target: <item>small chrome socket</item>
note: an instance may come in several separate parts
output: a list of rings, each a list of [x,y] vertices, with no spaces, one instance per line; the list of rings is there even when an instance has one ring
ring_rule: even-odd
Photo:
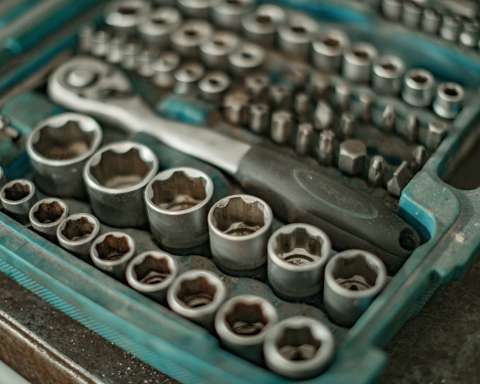
[[[215,25],[227,29],[232,29],[236,31],[240,31],[242,27],[242,18],[253,11],[255,4],[255,0],[222,0],[220,3],[215,5],[212,10],[212,19]]]
[[[29,212],[29,220],[34,230],[51,240],[55,240],[56,238],[57,229],[61,222],[68,216],[69,210],[68,206],[63,200],[56,198],[45,198],[40,200],[33,205]]]
[[[439,116],[446,119],[454,119],[458,114],[463,107],[464,95],[464,91],[463,87],[456,83],[449,82],[451,83],[443,83],[438,86],[436,96],[433,105],[434,112]]]
[[[435,81],[432,74],[428,71],[421,69],[412,69],[405,74],[402,97],[405,102],[415,107],[427,107],[431,105],[435,86]]]
[[[221,101],[224,95],[229,89],[231,85],[231,80],[229,76],[224,72],[220,71],[213,71],[206,74],[200,81],[198,85],[201,94],[205,100],[217,102]]]
[[[270,238],[268,244],[268,281],[278,295],[285,298],[296,300],[314,295],[321,291],[323,284],[323,272],[331,251],[331,243],[329,237],[321,230],[311,225],[305,224],[289,224],[278,229]]]
[[[176,8],[172,7],[161,7],[149,13],[145,19],[138,26],[138,32],[143,41],[150,47],[155,50],[164,49],[170,45],[170,36],[180,25],[182,21],[182,16]]]
[[[166,301],[167,290],[173,282],[178,272],[178,267],[172,256],[162,251],[147,251],[135,256],[129,263],[125,272],[125,276],[128,284],[134,289],[162,303]]]
[[[286,145],[291,140],[294,127],[294,120],[293,115],[290,111],[281,109],[283,110],[277,110],[272,113],[270,134],[272,141],[277,144]]]
[[[149,11],[149,5],[145,2],[141,0],[121,0],[115,2],[106,8],[105,13],[105,24],[114,31],[115,34],[126,36],[134,33],[138,26],[142,24]]]
[[[81,198],[85,196],[85,188],[82,176],[84,165],[102,143],[102,131],[97,122],[88,116],[74,113],[63,113],[43,120],[32,132],[28,138],[26,147],[34,172],[35,183],[41,191],[50,196]],[[83,80],[79,77],[75,79],[72,72],[70,80],[75,84],[80,84]]]
[[[410,29],[418,29],[421,24],[423,14],[423,10],[421,6],[413,1],[408,0],[403,2],[403,6],[402,21],[404,25]]]
[[[91,157],[85,166],[84,173],[84,178],[93,211],[102,222],[117,227],[141,227],[147,224],[147,218],[144,205],[143,190],[158,171],[158,161],[154,153],[146,146],[132,142],[125,141],[111,144],[102,148]]]
[[[329,260],[325,269],[324,300],[324,304],[327,312],[332,320],[337,324],[348,327],[353,325],[384,287],[387,280],[387,274],[385,266],[381,260],[376,256],[368,252],[360,250],[348,250],[337,254]]]
[[[28,219],[30,209],[37,200],[36,189],[34,184],[30,181],[26,179],[15,179],[3,185],[0,191],[0,206],[3,206],[4,210],[13,215],[21,221]]]
[[[181,167],[166,170],[154,177],[145,190],[145,201],[147,209],[147,213],[153,238],[163,247],[170,250],[194,248],[208,241],[208,231],[207,216],[213,194],[214,187],[211,178],[203,172],[193,168]]]
[[[432,35],[437,35],[442,21],[442,17],[440,13],[436,10],[432,8],[426,8],[423,13],[421,23],[421,27],[423,31]]]
[[[213,31],[211,26],[208,22],[201,20],[190,20],[184,23],[171,34],[171,43],[174,51],[187,58],[197,58],[200,53],[200,46],[211,38]]]
[[[312,61],[315,67],[323,71],[326,71],[332,73],[338,73],[341,68],[343,56],[350,43],[347,36],[341,30],[332,30],[328,31],[317,39],[312,42]]]
[[[263,66],[265,59],[266,55],[264,49],[258,45],[250,43],[243,43],[228,57],[230,69],[232,72],[238,75],[243,75],[248,73],[259,69]]]
[[[385,95],[395,95],[399,93],[401,89],[403,76],[404,75],[405,67],[403,61],[399,58],[395,56],[382,56],[375,64],[373,68],[373,77],[372,81],[374,90]]]
[[[225,285],[219,277],[213,273],[205,270],[190,270],[178,276],[168,290],[167,295],[167,301],[170,308],[179,315],[199,324],[208,329],[213,329],[215,315],[217,311],[226,298],[227,293]]]
[[[215,203],[210,210],[208,217],[210,244],[213,259],[217,265],[228,271],[236,272],[253,270],[263,265],[266,261],[266,249],[273,218],[272,212],[267,203],[256,197],[248,195],[233,195],[222,199]]]
[[[224,70],[228,69],[229,62],[228,57],[236,50],[239,45],[240,39],[234,34],[229,32],[219,31],[214,33],[209,40],[207,40],[200,46],[201,58],[204,64],[208,67]]]
[[[91,214],[83,213],[78,213],[67,217],[57,226],[57,239],[60,245],[61,246],[86,261],[89,261],[89,259],[91,244],[98,235],[100,231],[100,224],[97,218]]]
[[[267,367],[273,371],[283,376],[293,379],[308,379],[320,374],[328,367],[334,355],[335,347],[335,342],[331,331],[323,324],[317,320],[312,318],[300,316],[296,316],[283,320],[272,327],[267,333],[264,344],[264,354]]]
[[[201,80],[205,73],[205,69],[202,64],[193,61],[191,62],[187,62],[183,64],[175,71],[174,76],[175,83],[174,92],[178,94],[194,94],[197,90],[198,84],[200,80]]]
[[[153,81],[155,85],[161,88],[168,89],[172,88],[175,84],[175,80],[174,75],[180,64],[180,58],[178,54],[174,52],[168,51],[164,51],[154,60],[152,64],[153,76]]]
[[[215,319],[215,330],[223,345],[240,356],[254,362],[260,363],[262,360],[262,348],[266,333],[278,320],[277,312],[271,303],[262,297],[251,295],[240,295],[227,300],[220,308],[217,313]]]
[[[129,262],[135,254],[135,242],[131,236],[122,232],[114,231],[105,233],[97,237],[93,242],[90,249],[90,257],[94,265],[101,270],[115,277],[116,279],[124,281],[125,279],[125,271]]]
[[[287,22],[279,26],[278,31],[278,44],[280,49],[286,53],[300,59],[309,60],[312,37],[313,35],[318,29],[317,23],[308,17],[300,14],[296,14],[291,16]]]
[[[286,18],[285,11],[279,6],[267,4],[258,7],[254,13],[245,16],[242,20],[242,26],[245,34],[248,40],[256,41],[256,43],[266,47],[273,47],[275,43],[277,30],[278,26],[284,22]]]
[[[345,52],[343,62],[343,76],[348,80],[359,83],[367,83],[371,80],[372,67],[377,55],[377,51],[375,47],[370,44],[361,42],[352,45],[350,49]]]

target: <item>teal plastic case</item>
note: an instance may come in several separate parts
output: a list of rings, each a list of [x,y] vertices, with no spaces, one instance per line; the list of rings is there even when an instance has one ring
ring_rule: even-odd
[[[413,179],[402,193],[400,207],[403,216],[426,234],[428,240],[415,251],[379,296],[351,329],[336,336],[339,341],[336,356],[330,368],[323,375],[305,382],[318,384],[331,383],[375,383],[388,358],[382,349],[409,318],[417,314],[439,286],[462,276],[472,263],[480,245],[480,189],[462,190],[453,187],[443,180],[457,165],[458,156],[477,136],[480,108],[476,88],[480,81],[480,56],[448,45],[425,35],[410,32],[403,27],[385,22],[369,6],[350,1],[286,0],[276,3],[306,11],[326,23],[339,24],[358,39],[367,39],[382,47],[401,52],[408,65],[427,67],[438,77],[458,81],[466,86],[469,100],[461,115],[455,120],[448,136],[423,168]],[[168,375],[184,383],[279,384],[288,380],[244,360],[221,348],[217,339],[207,331],[189,322],[66,252],[0,212],[0,270],[7,275],[80,323]],[[5,103],[1,113],[11,118],[16,128],[26,133],[41,119],[60,110],[27,91]],[[33,60],[0,78],[0,90],[3,94],[23,79],[38,71],[62,50],[69,49],[75,44],[75,34],[69,34],[48,44]],[[160,162],[166,168],[180,163],[207,168],[215,177],[215,185],[226,194],[228,187],[220,173],[210,167],[151,141],[152,139],[141,135],[135,138],[156,148]],[[6,167],[9,178],[20,177],[29,171],[27,155],[20,152]],[[89,12],[93,2],[63,2],[66,11],[76,4],[83,4],[82,12]],[[43,105],[30,113],[18,113],[19,105]],[[71,13],[65,18],[58,12],[53,17],[59,17],[58,28],[75,14]],[[17,54],[10,50],[11,59]],[[183,115],[199,117],[194,113]]]

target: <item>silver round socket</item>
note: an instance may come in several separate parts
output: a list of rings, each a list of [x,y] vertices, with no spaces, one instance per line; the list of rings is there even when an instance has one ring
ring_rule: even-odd
[[[117,33],[128,35],[133,33],[139,25],[143,22],[145,17],[148,13],[149,7],[147,3],[141,0],[121,0],[115,2],[106,8],[105,13],[105,24]]]
[[[254,41],[262,46],[271,47],[275,44],[277,29],[279,25],[285,21],[286,17],[286,13],[282,8],[275,5],[265,5],[258,7],[254,13],[247,15],[242,19],[242,26],[247,39]]]
[[[247,73],[258,69],[262,67],[265,61],[266,54],[263,48],[255,44],[248,43],[244,43],[239,46],[237,50],[228,56],[230,68],[232,72],[238,75],[243,75]]]
[[[231,80],[229,76],[224,72],[220,71],[213,71],[206,74],[200,81],[198,85],[200,91],[203,98],[209,101],[215,101],[220,102],[222,99],[224,94],[227,92],[231,85]]]
[[[205,69],[200,63],[196,62],[186,62],[177,69],[174,74],[175,85],[174,89],[175,93],[180,94],[189,94],[194,93],[197,89],[198,82],[201,80],[205,73]]]
[[[241,21],[244,16],[250,13],[253,9],[255,5],[255,0],[223,0],[212,8],[212,18],[214,23],[218,26],[228,29],[232,29],[236,31],[240,30],[242,25]]]
[[[135,243],[132,237],[125,233],[116,231],[112,231],[103,234],[97,237],[92,243],[90,251],[90,257],[94,265],[98,268],[110,274],[120,280],[124,280],[126,266],[135,254]]]
[[[167,301],[170,308],[179,315],[186,318],[207,328],[212,329],[215,315],[217,311],[226,298],[226,287],[220,278],[213,273],[205,270],[190,270],[178,276],[168,290],[167,295]]]
[[[82,172],[85,164],[102,143],[102,130],[96,121],[88,116],[74,113],[63,113],[43,120],[32,132],[28,138],[26,145],[26,149],[31,161],[34,172],[34,180],[41,191],[50,196],[81,198],[85,196],[85,189],[82,177]],[[70,80],[75,85],[87,80],[81,78],[81,74],[71,73]]]
[[[203,172],[192,168],[180,167],[166,170],[160,173],[152,179],[145,190],[145,200],[151,231],[154,238],[162,247],[169,249],[189,249],[205,243],[208,239],[208,231],[207,216],[213,194],[214,187],[211,178]]]
[[[435,84],[435,80],[430,72],[422,69],[412,69],[405,74],[402,97],[405,102],[415,107],[429,107],[432,101]]]
[[[220,0],[176,0],[179,7],[185,15],[191,18],[204,18],[204,19],[208,18],[212,9],[217,6]]]
[[[170,35],[178,28],[182,21],[182,16],[176,8],[172,7],[161,7],[148,14],[148,16],[138,25],[138,30],[141,37],[146,43],[156,49],[167,47],[170,43]]]
[[[315,67],[323,71],[334,73],[339,72],[342,64],[343,54],[350,44],[347,36],[341,30],[330,30],[313,41],[312,46],[312,61]]]
[[[337,254],[329,260],[325,269],[324,300],[324,304],[327,312],[332,320],[337,324],[348,327],[353,325],[384,287],[387,280],[387,274],[385,266],[381,260],[376,256],[368,252],[361,250],[348,250]]]
[[[344,55],[343,64],[343,76],[350,81],[361,83],[366,83],[370,82],[373,63],[377,56],[377,49],[370,44],[361,42],[353,45],[351,47]]]
[[[111,144],[102,148],[93,155],[86,164],[84,171],[84,178],[93,211],[102,222],[117,227],[141,227],[147,223],[147,219],[144,204],[143,190],[158,171],[158,161],[154,153],[146,146],[132,142],[125,141]]]
[[[127,282],[132,288],[158,301],[163,302],[166,300],[166,294],[168,289],[174,280],[178,272],[178,268],[176,263],[170,255],[162,251],[147,251],[135,256],[130,262],[127,267],[125,274]]]
[[[68,216],[69,210],[68,206],[63,200],[56,198],[45,198],[40,200],[33,205],[29,212],[29,220],[34,230],[52,240],[56,238],[57,229],[61,222]]]
[[[323,284],[323,272],[331,251],[331,243],[329,237],[321,230],[311,225],[305,224],[289,224],[278,229],[270,238],[268,244],[268,281],[278,295],[288,299],[300,299],[314,295],[321,291]]]
[[[57,226],[57,239],[60,245],[67,250],[87,261],[89,260],[91,244],[98,235],[100,231],[100,224],[96,217],[90,214],[84,213],[78,213],[67,217]]]
[[[190,58],[197,58],[200,52],[200,47],[202,44],[210,39],[213,32],[211,25],[207,22],[202,20],[190,20],[183,23],[171,36],[171,42],[175,52],[176,52],[183,56]]]
[[[228,68],[228,57],[237,49],[240,40],[235,34],[223,31],[214,32],[210,39],[204,42],[200,47],[201,57],[203,62],[207,67],[220,69],[224,70]]]
[[[446,119],[451,119],[455,118],[463,107],[464,95],[464,90],[462,86],[456,83],[449,82],[451,83],[443,83],[438,86],[435,100],[433,104],[433,108],[435,113],[439,116]]]
[[[312,36],[318,29],[317,23],[307,16],[300,14],[293,14],[289,19],[287,23],[279,26],[278,33],[278,45],[281,50],[296,58],[300,58],[304,60],[309,60]]]
[[[262,362],[262,348],[266,333],[278,320],[277,312],[271,303],[264,298],[252,295],[240,295],[227,300],[220,308],[217,313],[215,319],[215,330],[223,345],[232,351],[245,358],[251,361],[258,362]]]
[[[26,179],[15,179],[3,185],[0,191],[0,206],[3,206],[4,210],[16,216],[20,219],[28,218],[29,212],[34,203],[37,201],[35,185],[30,181]]]
[[[178,68],[180,64],[180,58],[178,54],[174,52],[168,51],[164,51],[156,58],[152,64],[153,76],[153,81],[156,86],[163,88],[171,88],[175,85],[174,73]]]
[[[317,320],[309,317],[298,316],[286,319],[278,323],[270,329],[267,333],[264,344],[264,354],[267,367],[273,371],[283,376],[293,379],[308,379],[320,374],[326,369],[333,357],[335,348],[335,342],[331,331],[323,324]]]
[[[210,246],[213,258],[216,264],[229,271],[246,271],[255,269],[263,265],[266,260],[266,249],[273,218],[272,212],[267,203],[256,197],[248,195],[232,195],[218,201],[210,210],[208,217],[210,240]]]
[[[402,79],[404,74],[405,68],[403,61],[399,58],[395,56],[382,56],[375,64],[373,68],[373,77],[372,81],[374,90],[385,95],[395,95],[400,92],[402,84]]]

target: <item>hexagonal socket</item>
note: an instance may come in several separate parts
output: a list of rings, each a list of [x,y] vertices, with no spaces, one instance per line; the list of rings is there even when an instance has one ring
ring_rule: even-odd
[[[118,34],[127,35],[132,34],[141,23],[148,13],[149,7],[148,3],[141,0],[120,0],[113,3],[105,9],[105,23]]]
[[[6,183],[0,190],[0,204],[4,209],[15,217],[22,221],[27,218],[32,205],[36,202],[36,190],[35,186],[31,181],[24,179],[17,179]]]
[[[62,247],[80,257],[85,261],[89,261],[89,257],[91,245],[94,240],[100,232],[100,223],[95,216],[85,213],[77,213],[69,216],[62,221],[57,228],[57,240]]]
[[[250,39],[263,46],[270,47],[274,45],[278,26],[283,23],[286,17],[285,11],[279,6],[267,4],[269,5],[264,5],[257,8],[254,13],[246,16],[242,19],[242,25],[244,32],[248,39]]]
[[[69,209],[67,205],[63,200],[56,198],[44,198],[33,205],[29,212],[29,220],[34,230],[51,240],[56,239],[56,232],[59,225],[68,215]]]
[[[324,371],[332,359],[334,354],[335,344],[333,336],[330,330],[319,321],[308,317],[298,316],[286,319],[278,323],[267,332],[264,345],[264,353],[266,365],[273,371],[288,378],[297,379],[307,379],[317,375]]]
[[[340,30],[330,30],[318,38],[313,41],[312,48],[312,60],[315,67],[321,70],[333,73],[338,72],[341,67],[343,55],[350,43],[348,37]]]
[[[144,195],[150,227],[154,238],[162,247],[173,250],[194,248],[208,241],[208,231],[207,216],[214,188],[213,183],[209,176],[203,172],[193,168],[181,167],[167,170],[160,173],[154,177],[147,187]]]
[[[239,355],[249,360],[256,362],[261,362],[262,358],[262,346],[266,333],[271,326],[276,323],[278,318],[277,313],[272,304],[263,298],[252,295],[240,295],[232,298],[225,302],[220,308],[215,317],[215,330],[220,339],[225,346]]]
[[[323,272],[331,251],[331,245],[330,240],[324,232],[314,226],[306,224],[289,224],[278,229],[270,238],[268,244],[268,281],[279,296],[289,299],[299,299],[314,295],[321,291],[323,284]]]
[[[164,302],[166,298],[166,294],[168,289],[174,280],[178,272],[178,268],[176,263],[170,255],[161,251],[147,251],[138,255],[131,260],[126,269],[125,276],[128,283],[132,288],[160,302]]]
[[[85,164],[102,143],[102,131],[97,122],[88,116],[74,113],[64,113],[53,116],[43,121],[33,130],[28,139],[26,147],[34,172],[35,181],[41,191],[52,196],[81,198],[85,196],[85,189],[82,174]]]
[[[363,170],[365,165],[365,161],[367,156],[367,149],[365,143],[359,140],[350,139],[344,141],[340,144],[338,160],[338,166],[341,171],[350,175],[356,175],[361,174]]]
[[[143,40],[152,48],[156,50],[167,47],[170,42],[170,36],[178,27],[182,21],[182,17],[179,11],[173,7],[163,7],[156,9],[145,18],[138,26],[139,33]]]
[[[266,248],[273,218],[272,210],[264,201],[256,197],[248,195],[231,195],[217,202],[210,210],[208,217],[210,240],[210,247],[213,259],[218,266],[233,273],[236,272],[253,270],[264,264],[266,260]]]

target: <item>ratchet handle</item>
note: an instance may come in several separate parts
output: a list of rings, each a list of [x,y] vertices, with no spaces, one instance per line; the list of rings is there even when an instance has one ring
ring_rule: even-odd
[[[262,147],[253,146],[242,159],[235,177],[247,191],[268,201],[278,218],[288,223],[301,222],[317,226],[329,235],[336,250],[353,249],[362,249],[370,251],[382,258],[390,272],[397,271],[412,251],[421,241],[415,230],[380,200],[361,192],[353,190],[340,182],[305,165],[299,160]]]

